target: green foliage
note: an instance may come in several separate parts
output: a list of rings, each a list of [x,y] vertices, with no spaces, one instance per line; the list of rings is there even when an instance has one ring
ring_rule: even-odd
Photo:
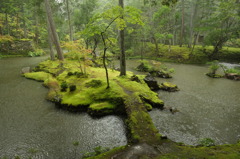
[[[31,79],[33,79],[39,81],[44,81],[52,77],[52,75],[48,73],[44,72],[33,72],[29,73],[25,73],[24,76],[25,77]]]
[[[67,49],[69,51],[64,56],[69,59],[73,60],[77,60],[78,62],[78,66],[82,74],[87,75],[87,69],[92,63],[92,62],[89,58],[91,51],[91,50],[85,48],[84,42],[83,39],[79,39],[81,40],[71,41],[65,42],[62,44],[63,48]]]
[[[8,35],[0,35],[0,44],[3,43],[9,42],[13,42],[14,38],[12,36]]]
[[[95,148],[94,147],[94,152],[88,152],[83,155],[83,158],[87,158],[99,155],[106,152],[110,150],[109,148],[99,146]]]
[[[210,147],[210,146],[214,146],[215,145],[215,141],[210,138],[202,138],[204,139],[200,139],[199,142],[201,146]]]
[[[75,147],[79,146],[79,142],[77,141],[76,141],[72,143],[74,147],[75,145]]]
[[[67,91],[68,85],[66,81],[65,81],[63,82],[62,82],[60,86],[61,86],[61,91],[63,92]]]
[[[235,69],[233,68],[229,68],[231,69],[227,69],[226,68],[225,73],[231,74],[231,73],[240,75],[240,70]]]
[[[220,67],[219,62],[220,61],[215,60],[211,62],[206,63],[211,65],[209,67],[210,73],[215,74],[216,74],[216,72],[219,68]]]
[[[45,50],[40,49],[36,49],[33,51],[28,52],[28,56],[33,57],[41,56],[47,54],[43,51]]]

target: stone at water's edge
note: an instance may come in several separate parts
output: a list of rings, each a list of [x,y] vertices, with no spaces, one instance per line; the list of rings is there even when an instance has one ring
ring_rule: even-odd
[[[170,74],[160,70],[158,71],[154,71],[148,72],[154,76],[162,78],[172,78],[172,76]]]
[[[239,75],[235,73],[228,73],[230,74],[226,74],[225,77],[228,79],[239,81],[240,79],[240,75]]]
[[[159,90],[160,88],[155,78],[149,74],[144,78],[144,80],[147,84],[151,90]]]
[[[134,75],[132,76],[131,76],[130,80],[133,81],[137,81],[135,82],[141,83],[140,79],[135,75]]]
[[[160,85],[160,89],[163,90],[171,92],[179,91],[179,89],[177,85],[167,82],[165,82]]]
[[[31,72],[31,68],[29,67],[26,67],[22,68],[21,72],[22,74],[29,73]]]

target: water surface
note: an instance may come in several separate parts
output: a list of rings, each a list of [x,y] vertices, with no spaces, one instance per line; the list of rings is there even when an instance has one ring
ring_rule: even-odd
[[[125,135],[125,128],[122,118],[114,116],[108,116],[98,119],[93,119],[87,113],[75,114],[60,110],[55,108],[54,104],[49,102],[44,99],[47,93],[48,89],[44,88],[41,83],[21,77],[20,73],[21,67],[34,66],[39,62],[47,58],[45,57],[40,57],[38,58],[18,58],[0,59],[0,140],[0,157],[14,158],[14,156],[18,156],[22,158],[26,158],[30,157],[35,158],[48,158],[71,159],[77,157],[79,158],[85,152],[91,151],[98,146],[113,148],[119,146],[126,145],[127,141]],[[79,142],[79,146],[74,146],[72,142]],[[75,156],[75,151],[78,152]]]
[[[200,139],[205,138],[211,138],[218,144],[235,144],[240,137],[240,82],[226,79],[216,79],[210,78],[205,75],[208,71],[208,67],[203,66],[180,64],[171,64],[167,63],[168,68],[174,68],[175,72],[172,79],[166,79],[156,78],[159,83],[167,81],[178,85],[181,91],[172,93],[162,91],[158,91],[159,97],[164,100],[166,107],[173,107],[181,111],[172,115],[169,111],[152,110],[150,113],[156,126],[162,134],[164,134],[174,141],[192,145],[198,144]],[[130,60],[128,63],[128,69],[136,73],[133,68],[137,66],[138,64],[137,60]]]

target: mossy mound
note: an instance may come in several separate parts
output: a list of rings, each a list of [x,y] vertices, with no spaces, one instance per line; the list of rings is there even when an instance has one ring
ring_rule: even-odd
[[[207,147],[203,147],[187,146],[176,143],[173,142],[169,140],[166,140],[163,142],[154,146],[157,148],[158,155],[155,150],[155,155],[151,155],[153,150],[149,150],[144,153],[142,153],[144,152],[139,150],[139,146],[137,146],[134,151],[129,152],[129,150],[135,147],[134,145],[132,146],[129,145],[121,147],[115,148],[107,152],[101,154],[97,156],[90,157],[89,159],[108,159],[115,158],[115,157],[120,159],[122,158],[132,158],[132,159],[136,158],[136,156],[141,159],[187,159],[191,158],[198,159],[236,159],[240,158],[240,143],[231,145],[230,144]],[[130,153],[131,156],[129,157],[129,153]]]
[[[90,105],[88,111],[88,113],[94,116],[100,116],[108,114],[113,114],[115,109],[116,109],[116,105],[113,104],[108,102],[104,102],[100,103],[95,103]]]
[[[174,69],[169,69],[163,64],[159,62],[154,61],[152,60],[153,61],[142,60],[140,64],[136,68],[137,71],[144,72],[149,72],[152,76],[156,77],[165,78],[172,78],[172,76],[170,74],[174,72]]]
[[[151,91],[143,80],[143,76],[137,76],[139,81],[132,81],[131,76],[134,75],[130,72],[127,72],[127,76],[123,77],[119,77],[119,71],[109,71],[110,84],[110,88],[106,90],[107,86],[104,68],[100,68],[86,67],[87,73],[83,74],[79,68],[79,63],[76,61],[71,61],[65,60],[64,62],[60,61],[45,61],[39,64],[35,69],[36,72],[28,73],[23,76],[40,81],[44,81],[44,86],[49,87],[49,92],[47,96],[47,99],[55,103],[59,106],[66,109],[70,110],[77,111],[87,110],[89,114],[96,116],[103,115],[118,113],[122,114],[124,112],[124,101],[128,94],[127,92],[133,92],[144,101],[146,106],[147,110],[151,110],[152,106],[162,108],[163,104],[163,101],[159,99],[156,93]]]
[[[177,85],[167,82],[163,82],[165,83],[161,83],[160,88],[162,90],[168,91],[171,92],[179,91],[179,89]]]
[[[44,72],[31,72],[29,73],[25,73],[24,76],[25,77],[29,79],[31,79],[42,82],[46,80],[47,79],[52,78],[52,75],[48,73]]]
[[[208,73],[206,75],[212,78],[222,78],[223,76],[218,74]]]
[[[161,155],[161,156],[154,158],[157,159],[172,159],[179,158],[183,159],[187,158],[202,159],[206,158],[207,159],[236,159],[240,158],[240,144],[238,143],[239,144],[229,145],[223,145],[207,147],[202,147],[184,146],[176,146],[180,149],[177,151],[173,152]]]

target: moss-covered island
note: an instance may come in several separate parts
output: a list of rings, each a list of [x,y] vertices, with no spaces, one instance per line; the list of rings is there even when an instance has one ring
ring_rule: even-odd
[[[144,81],[144,76],[135,76],[129,71],[126,76],[120,77],[118,71],[109,70],[110,88],[106,89],[107,85],[104,68],[84,67],[84,74],[78,61],[68,60],[63,61],[45,61],[39,64],[34,70],[34,72],[24,74],[25,77],[31,79],[44,82],[44,86],[50,88],[46,99],[55,103],[58,107],[72,111],[85,111],[94,116],[101,116],[111,114],[123,114],[127,117],[126,123],[128,130],[128,144],[125,146],[115,148],[109,151],[96,156],[88,157],[94,159],[127,159],[127,158],[131,159],[135,158],[144,159],[157,158],[155,159],[180,158],[194,158],[198,159],[207,158],[240,158],[240,144],[205,147],[194,147],[181,145],[174,142],[161,135],[155,127],[149,114],[147,113],[154,107],[162,109],[164,102],[158,98],[157,93],[153,92]]]

